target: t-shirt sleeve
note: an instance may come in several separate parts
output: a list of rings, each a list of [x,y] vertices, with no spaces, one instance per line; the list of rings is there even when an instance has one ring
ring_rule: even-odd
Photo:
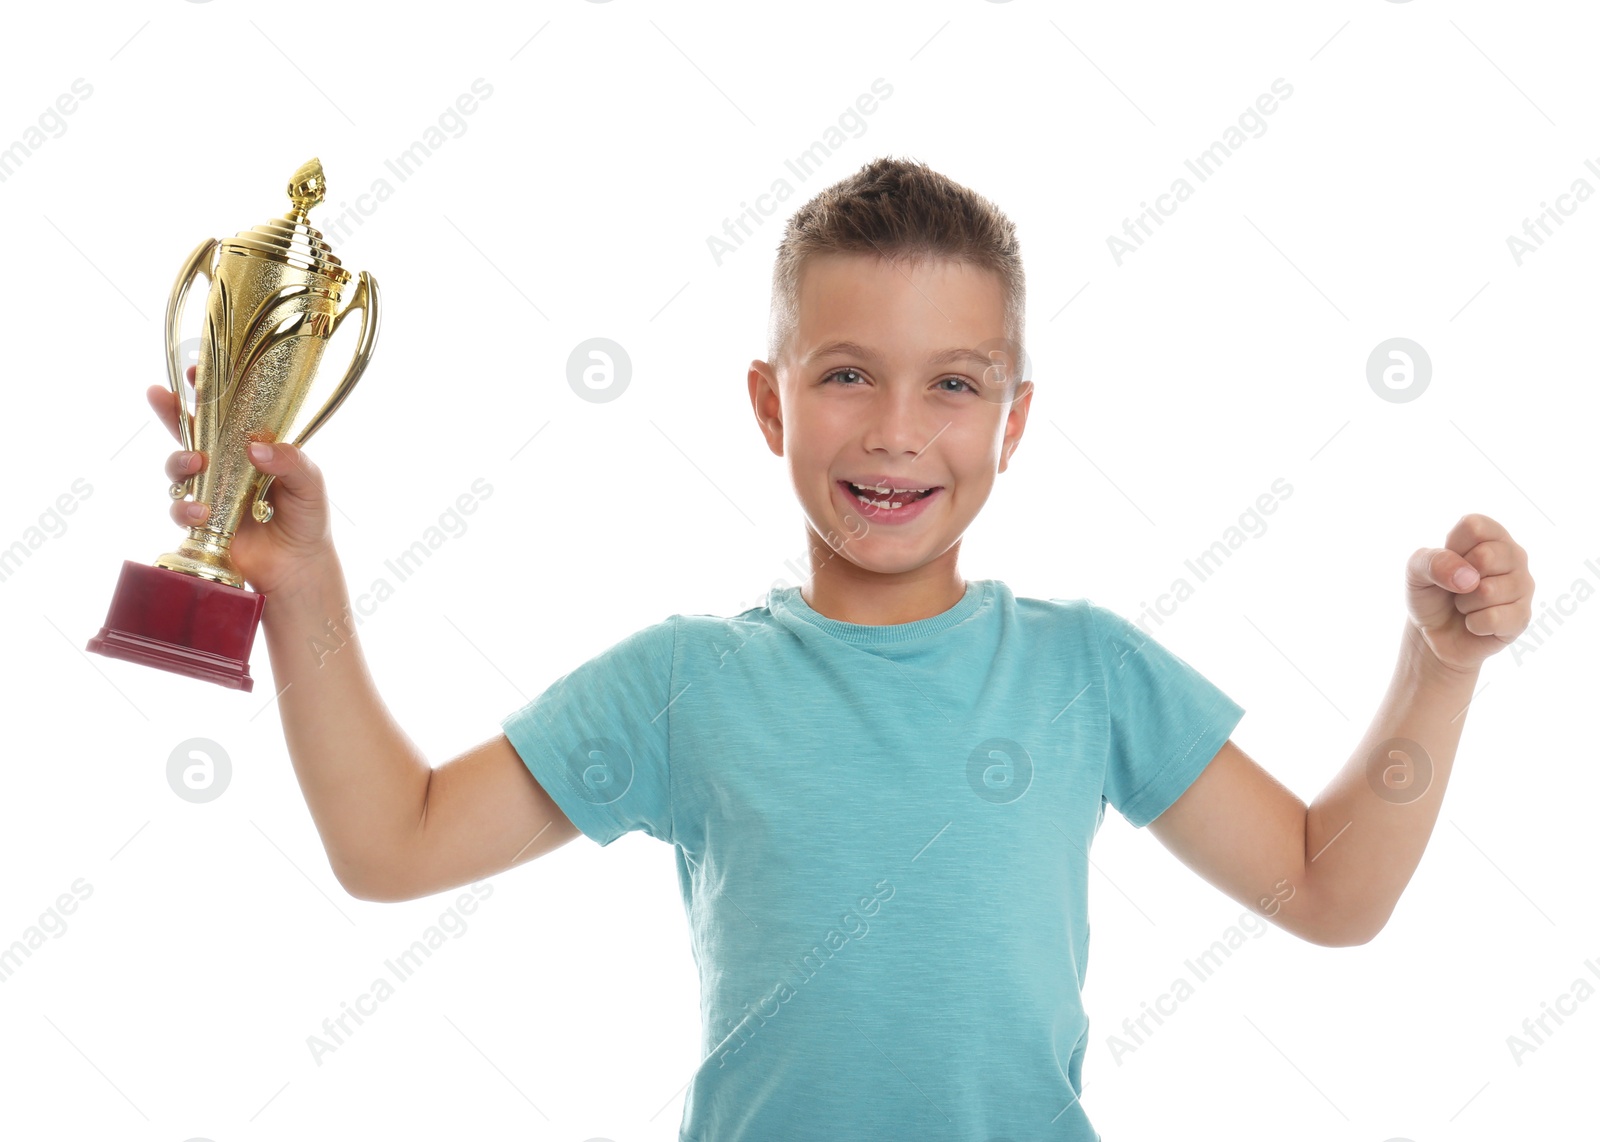
[[[1244,714],[1243,708],[1182,659],[1132,623],[1107,608],[1091,605],[1107,696],[1110,726],[1103,796],[1132,825],[1142,828],[1162,814],[1191,784],[1226,741]]]
[[[676,623],[674,616],[629,635],[552,683],[547,689],[501,721],[503,731],[537,781],[581,832],[603,846],[636,829],[670,843],[674,841],[669,746],[669,729]]]

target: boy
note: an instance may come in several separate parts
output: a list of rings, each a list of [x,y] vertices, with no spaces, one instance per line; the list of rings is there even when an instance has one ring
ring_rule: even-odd
[[[703,1056],[687,1092],[680,1137],[687,1142],[830,1139],[1098,1139],[1078,1098],[1088,1025],[1080,994],[1087,964],[1087,854],[1108,802],[1223,892],[1307,941],[1331,947],[1366,943],[1382,928],[1417,864],[1435,821],[1480,663],[1527,625],[1533,584],[1523,550],[1487,516],[1463,516],[1440,549],[1418,549],[1405,568],[1409,614],[1391,687],[1362,744],[1309,809],[1230,741],[1243,708],[1125,619],[1086,600],[1015,598],[1001,580],[964,581],[956,567],[961,538],[1020,442],[1033,392],[1022,372],[1023,272],[1013,226],[991,203],[920,164],[881,158],[816,197],[790,219],[775,266],[768,358],[749,369],[751,406],[770,450],[785,459],[806,519],[812,578],[732,617],[675,614],[612,645],[503,720],[504,733],[433,770],[384,710],[354,638],[318,667],[307,641],[350,604],[331,539],[320,471],[288,445],[252,458],[276,477],[271,525],[246,524],[233,543],[238,566],[271,601],[263,619],[289,752],[335,874],[350,893],[370,901],[410,900],[497,873],[585,834],[603,846],[635,828],[673,845],[702,988]],[[1338,593],[1311,581],[1312,598],[1336,619]],[[155,387],[151,401],[175,429],[171,393]],[[167,465],[174,481],[190,473],[181,451]]]

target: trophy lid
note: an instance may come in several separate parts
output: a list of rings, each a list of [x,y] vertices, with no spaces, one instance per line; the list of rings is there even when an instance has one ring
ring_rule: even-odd
[[[286,187],[292,208],[286,215],[240,233],[223,243],[224,251],[263,256],[325,276],[335,284],[343,284],[351,279],[351,273],[332,252],[319,230],[309,224],[309,211],[324,200],[326,185],[324,172],[319,159],[314,157],[295,171]]]

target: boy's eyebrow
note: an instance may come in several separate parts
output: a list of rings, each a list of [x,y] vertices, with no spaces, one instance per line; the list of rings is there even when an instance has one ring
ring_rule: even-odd
[[[882,359],[876,352],[858,343],[847,340],[837,340],[825,344],[812,351],[804,360],[808,364],[827,357],[841,355],[876,361]],[[984,367],[993,365],[992,359],[972,348],[961,347],[943,350],[928,357],[928,364],[938,367],[964,361]]]

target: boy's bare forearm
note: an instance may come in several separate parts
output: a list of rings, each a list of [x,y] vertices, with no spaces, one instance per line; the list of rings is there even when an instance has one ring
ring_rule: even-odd
[[[1479,672],[1443,668],[1422,644],[1408,624],[1391,682],[1370,727],[1347,763],[1309,806],[1306,821],[1306,878],[1326,926],[1367,940],[1384,926],[1415,870],[1435,826]]]
[[[390,715],[369,673],[350,609],[348,590],[338,558],[331,551],[325,563],[290,586],[268,595],[262,622],[272,666],[277,705],[293,767],[336,876],[347,889],[358,894],[378,886],[382,877],[396,872],[421,820],[431,771],[427,761]]]

